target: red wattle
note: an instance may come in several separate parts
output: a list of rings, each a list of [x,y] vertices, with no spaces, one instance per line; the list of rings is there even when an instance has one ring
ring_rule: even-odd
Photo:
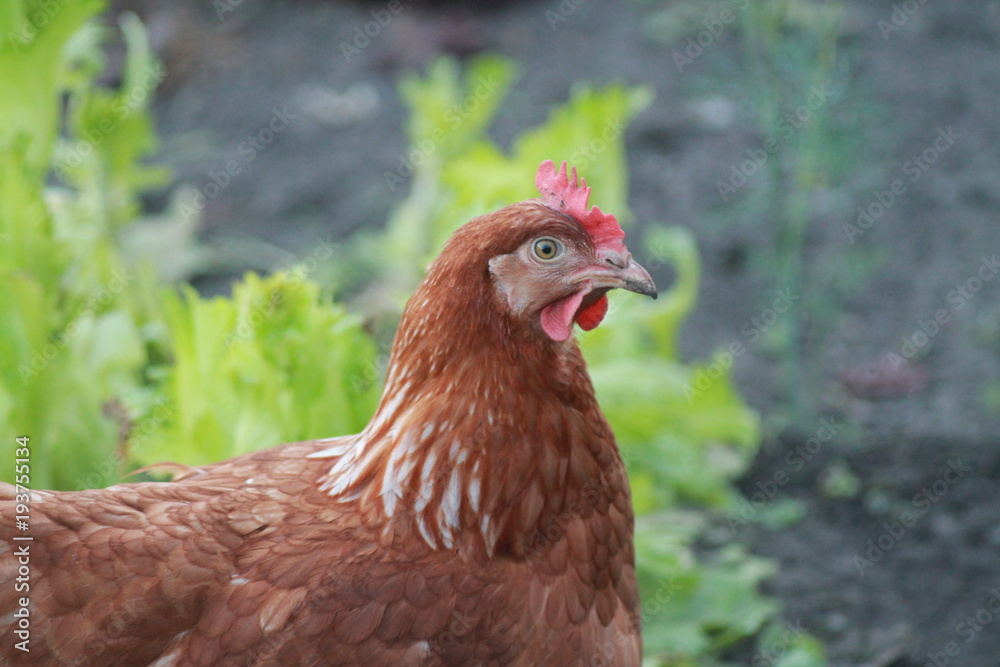
[[[601,323],[608,311],[609,305],[607,295],[603,295],[592,304],[582,309],[576,319],[577,324],[584,330],[587,331],[594,329]]]
[[[606,315],[609,306],[607,296],[603,295],[587,307],[579,309],[584,297],[589,290],[582,289],[544,307],[541,312],[541,325],[549,337],[556,341],[564,341],[570,337],[574,320],[583,330],[588,331],[597,327]]]

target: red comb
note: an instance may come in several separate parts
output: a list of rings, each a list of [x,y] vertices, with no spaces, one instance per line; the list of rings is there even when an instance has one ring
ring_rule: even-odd
[[[574,217],[589,233],[595,245],[600,246],[609,245],[616,246],[622,243],[625,235],[614,215],[604,214],[596,205],[587,211],[587,206],[590,190],[583,178],[578,178],[576,168],[572,168],[572,180],[567,173],[567,163],[563,161],[558,173],[552,160],[542,162],[536,174],[535,183],[546,205]]]

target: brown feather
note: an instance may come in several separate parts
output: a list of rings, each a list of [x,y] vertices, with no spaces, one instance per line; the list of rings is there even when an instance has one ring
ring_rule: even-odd
[[[582,357],[573,339],[555,342],[535,320],[511,310],[492,280],[490,261],[541,235],[557,236],[579,253],[595,252],[587,231],[573,219],[532,200],[474,220],[456,232],[409,303],[397,334],[382,402],[367,428],[357,436],[289,444],[198,469],[167,463],[146,470],[174,474],[173,482],[123,484],[99,491],[34,494],[31,509],[31,653],[21,653],[8,640],[0,650],[4,664],[308,665],[640,665],[641,645],[629,489],[613,435],[598,406]],[[0,526],[6,540],[0,551],[0,633],[12,638],[12,613],[17,606],[13,487],[0,486]]]

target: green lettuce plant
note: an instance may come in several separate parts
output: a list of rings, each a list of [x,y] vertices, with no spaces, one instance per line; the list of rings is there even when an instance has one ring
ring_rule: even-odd
[[[149,395],[132,444],[134,457],[145,464],[168,460],[193,465],[209,463],[286,442],[360,432],[375,409],[380,391],[375,365],[376,347],[357,316],[351,316],[325,296],[300,267],[264,278],[251,273],[235,286],[232,298],[202,298],[190,287],[163,295],[163,311],[171,359],[156,371],[155,391]]]
[[[115,107],[129,91],[135,69],[154,66],[143,27],[134,16],[124,15],[121,24],[128,48],[125,86],[118,90],[102,90],[94,81],[103,66],[100,30],[88,22],[104,5],[89,1],[69,3],[15,1],[3,3],[0,13],[0,162],[0,280],[6,288],[0,292],[0,423],[12,439],[2,447],[13,447],[13,435],[29,436],[32,450],[31,481],[34,488],[76,488],[100,465],[97,481],[109,484],[119,477],[126,437],[120,417],[119,399],[140,388],[147,352],[145,341],[147,278],[119,254],[114,235],[117,228],[136,215],[137,188],[163,177],[162,171],[142,169],[136,162],[152,148],[155,140],[147,114],[148,97],[131,101],[130,118],[117,121]],[[73,169],[61,169],[64,155],[72,149],[78,158]],[[60,108],[68,105],[67,134],[60,135]],[[111,127],[98,137],[92,127]],[[10,479],[13,470],[2,469],[3,478]]]

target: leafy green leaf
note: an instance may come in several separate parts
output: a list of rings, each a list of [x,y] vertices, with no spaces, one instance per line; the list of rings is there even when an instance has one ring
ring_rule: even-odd
[[[159,375],[157,386],[167,405],[157,417],[155,404],[147,404],[147,413],[140,420],[152,425],[133,443],[133,455],[144,464],[171,459],[194,465],[217,461],[247,452],[292,441],[360,432],[374,411],[381,388],[375,363],[376,347],[358,320],[320,294],[318,285],[303,278],[302,272],[290,271],[263,278],[250,273],[234,289],[233,298],[202,299],[191,287],[164,296],[165,318],[173,361]]]

